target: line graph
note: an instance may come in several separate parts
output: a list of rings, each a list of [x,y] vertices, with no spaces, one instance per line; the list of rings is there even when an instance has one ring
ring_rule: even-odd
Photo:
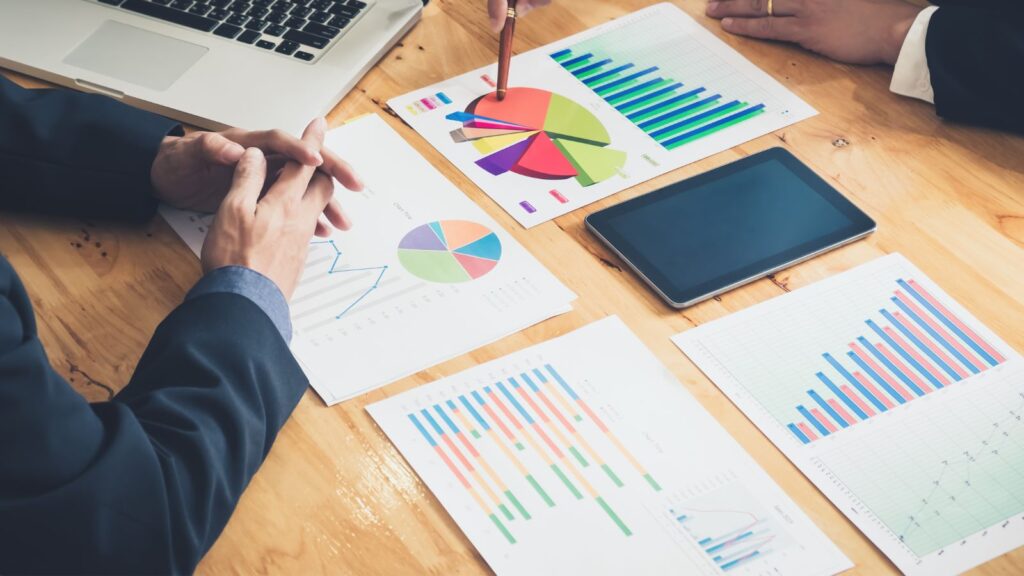
[[[1024,392],[1019,389],[1024,371],[1017,364],[1005,367],[1002,381],[978,382],[974,386],[985,386],[985,395],[956,397],[918,417],[906,419],[899,435],[883,430],[865,436],[858,442],[822,455],[819,461],[840,479],[890,530],[909,550],[919,557],[941,550],[994,527],[1024,512],[1024,495],[1019,488],[1024,482]]]
[[[372,293],[379,288],[389,266],[385,265],[373,267],[349,268],[339,267],[343,254],[332,239],[312,241],[311,246],[322,246],[328,248],[333,252],[326,257],[331,262],[326,271],[327,276],[372,272],[377,273],[372,283],[339,313],[334,316],[336,320],[342,318]],[[323,262],[323,259],[311,258],[312,262],[307,263],[307,269]]]

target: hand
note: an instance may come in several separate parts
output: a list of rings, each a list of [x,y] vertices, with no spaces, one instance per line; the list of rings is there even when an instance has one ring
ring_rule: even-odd
[[[286,299],[291,299],[305,263],[309,242],[317,225],[319,215],[324,211],[333,196],[333,179],[312,166],[291,161],[282,168],[278,177],[261,198],[266,181],[268,164],[260,148],[252,147],[244,151],[235,168],[230,190],[221,205],[203,246],[201,258],[204,272],[235,264],[258,272],[275,282]],[[325,124],[314,122],[305,131],[302,141],[313,152],[319,151],[323,141]]]
[[[495,32],[499,32],[503,29],[508,9],[508,0],[488,0],[488,11],[492,28]],[[517,17],[523,16],[534,8],[545,6],[551,3],[551,0],[518,0],[516,4]]]
[[[289,160],[316,167],[338,181],[352,191],[362,190],[362,183],[348,164],[327,148],[318,149],[280,130],[252,131],[230,129],[220,132],[195,132],[183,137],[166,137],[160,147],[150,171],[152,185],[158,199],[178,208],[208,212],[216,211],[231,184],[235,167],[246,147],[257,147],[266,157],[271,178],[266,179],[267,185],[271,184],[279,169]],[[333,197],[324,214],[328,221],[337,228],[345,230],[352,226],[338,202]],[[317,224],[317,235],[326,236],[331,233],[327,223],[321,218]]]
[[[804,48],[842,62],[857,64],[895,64],[905,38],[915,18],[922,8],[900,0],[773,0],[773,17],[767,17],[767,0],[710,0],[706,10],[708,16],[722,20],[722,28],[731,33],[757,38],[797,43]]]

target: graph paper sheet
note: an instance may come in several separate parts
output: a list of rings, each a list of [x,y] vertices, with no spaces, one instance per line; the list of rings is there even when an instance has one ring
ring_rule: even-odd
[[[675,336],[674,341],[818,487],[906,574],[956,574],[1024,543],[1024,360],[902,256],[894,254]]]
[[[645,347],[617,317],[610,317],[565,335],[371,405],[367,409],[490,565],[499,575],[630,574],[784,574],[793,576],[837,573],[852,565]]]
[[[489,216],[454,187],[379,117],[370,114],[331,131],[324,142],[352,165],[367,184],[360,194],[339,187],[335,194],[355,223],[352,230],[312,241],[302,279],[290,303],[294,333],[292,348],[316,391],[330,405],[471,350],[570,309],[574,295]],[[163,208],[162,215],[197,254],[213,217]]]
[[[509,93],[500,103],[493,94],[496,65],[485,67],[390,100],[389,106],[525,227],[536,225],[671,170],[709,156],[814,115],[815,110],[672,4],[658,4],[546,46],[513,57]]]

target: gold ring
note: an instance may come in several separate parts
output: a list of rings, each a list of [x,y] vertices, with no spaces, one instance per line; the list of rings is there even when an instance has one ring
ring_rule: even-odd
[[[774,16],[773,11],[773,0],[767,0],[767,15],[770,17]]]

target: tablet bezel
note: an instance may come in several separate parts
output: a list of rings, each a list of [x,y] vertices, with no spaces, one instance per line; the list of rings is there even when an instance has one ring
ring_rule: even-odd
[[[621,258],[670,305],[676,308],[684,308],[788,267],[868,235],[876,229],[876,222],[783,147],[775,147],[719,167],[699,175],[676,182],[660,189],[589,215],[585,221],[588,228]],[[789,249],[714,278],[710,278],[686,290],[675,290],[669,277],[656,267],[622,235],[608,225],[610,219],[732,175],[753,166],[777,160],[847,218],[850,224],[821,237],[809,240]]]

